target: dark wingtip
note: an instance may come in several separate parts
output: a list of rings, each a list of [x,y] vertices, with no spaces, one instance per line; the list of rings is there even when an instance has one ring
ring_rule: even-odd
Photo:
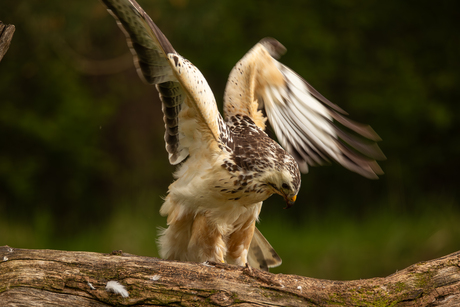
[[[266,48],[269,53],[273,58],[278,59],[284,54],[285,54],[287,50],[280,42],[275,39],[270,37],[266,37],[259,42],[261,44]]]

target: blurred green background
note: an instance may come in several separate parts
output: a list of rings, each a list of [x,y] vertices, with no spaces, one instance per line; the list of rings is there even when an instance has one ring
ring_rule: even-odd
[[[289,49],[281,61],[299,73],[324,95],[349,112],[352,119],[371,125],[383,139],[380,145],[388,159],[380,164],[386,173],[379,180],[371,181],[336,166],[314,168],[302,178],[302,188],[295,207],[283,211],[284,201],[275,195],[264,204],[259,227],[284,260],[283,265],[272,271],[331,279],[353,279],[388,275],[413,263],[438,257],[460,249],[459,168],[460,143],[458,114],[460,110],[460,45],[458,32],[460,21],[455,1],[378,1],[374,0],[286,1],[223,0],[219,1],[157,0],[139,1],[181,54],[192,61],[205,75],[220,104],[227,76],[234,64],[260,39],[267,36],[275,37]],[[157,227],[166,225],[158,211],[172,178],[173,167],[169,165],[164,147],[162,113],[155,88],[142,83],[136,73],[123,34],[98,0],[66,1],[9,1],[0,2],[0,21],[17,26],[12,43],[0,66],[0,244],[21,248],[42,248],[107,252],[118,249],[135,254],[157,257],[156,240]]]

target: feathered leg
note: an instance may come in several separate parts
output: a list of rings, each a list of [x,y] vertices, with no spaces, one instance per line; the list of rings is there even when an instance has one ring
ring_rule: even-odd
[[[198,262],[211,261],[223,263],[226,252],[226,246],[221,233],[216,226],[206,215],[206,213],[200,213],[195,216],[191,231],[191,236],[187,251],[190,260]]]
[[[255,226],[255,219],[250,219],[245,223],[243,224],[241,228],[231,234],[227,242],[228,251],[227,252],[227,262],[229,263],[236,264],[241,266],[245,266],[247,262],[247,257],[250,244],[253,237]]]

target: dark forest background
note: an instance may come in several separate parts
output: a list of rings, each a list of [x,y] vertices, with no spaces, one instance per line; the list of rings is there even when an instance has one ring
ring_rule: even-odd
[[[349,112],[351,119],[370,124],[383,140],[380,145],[387,158],[381,165],[386,174],[374,182],[335,165],[313,169],[302,177],[302,188],[294,207],[285,211],[283,199],[274,195],[264,204],[259,227],[284,260],[283,265],[273,271],[321,278],[344,279],[384,276],[415,262],[431,259],[460,249],[459,169],[460,141],[459,105],[460,59],[460,14],[455,1],[386,1],[366,0],[294,1],[258,1],[236,0],[207,1],[169,0],[138,0],[180,53],[193,62],[205,75],[220,105],[227,77],[234,64],[261,38],[268,36],[278,39],[289,50],[280,60],[301,75],[327,98]],[[101,2],[95,0],[73,1],[9,1],[0,2],[0,21],[17,26],[11,47],[0,64],[0,245],[24,248],[45,248],[107,252],[118,249],[147,256],[156,256],[156,228],[165,225],[165,219],[159,216],[158,211],[172,178],[173,167],[168,164],[163,140],[164,126],[157,92],[154,87],[143,84],[137,75],[123,35]]]

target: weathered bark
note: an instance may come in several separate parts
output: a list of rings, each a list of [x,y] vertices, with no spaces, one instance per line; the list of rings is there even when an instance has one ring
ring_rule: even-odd
[[[3,24],[0,20],[0,62],[7,51],[9,47],[15,30],[15,26],[13,25],[7,25]]]
[[[295,275],[274,274],[253,269],[223,264],[201,264],[170,261],[121,253],[104,254],[89,252],[74,252],[66,251],[17,249],[4,246],[0,248],[0,306],[153,306],[157,305],[180,306],[335,306],[460,306],[460,251],[435,260],[418,263],[387,277],[352,281],[334,281],[314,279]],[[106,283],[114,279],[126,287],[130,297],[124,298],[120,295],[106,291]]]

